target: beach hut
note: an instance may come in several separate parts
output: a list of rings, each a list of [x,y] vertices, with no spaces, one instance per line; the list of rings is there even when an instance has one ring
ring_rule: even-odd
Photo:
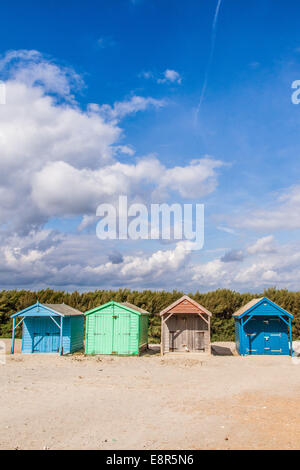
[[[263,297],[254,299],[249,302],[234,313],[235,326],[236,348],[239,354],[244,355],[292,355],[292,336],[291,321],[294,316],[267,298]]]
[[[161,320],[161,355],[170,352],[210,352],[210,318],[212,314],[206,308],[187,296],[183,296],[159,313]]]
[[[21,323],[23,327],[22,340],[22,353],[72,353],[83,348],[84,332],[84,317],[83,313],[65,304],[41,304],[37,303],[11,316],[13,320],[12,341],[12,346],[11,353],[14,353],[15,330]],[[16,325],[16,317],[22,318]]]
[[[127,302],[119,303],[111,300],[110,302],[86,312],[86,337],[85,350],[86,354],[102,354],[125,355],[138,355],[143,349],[147,349],[148,343],[148,321],[149,313],[146,311]]]

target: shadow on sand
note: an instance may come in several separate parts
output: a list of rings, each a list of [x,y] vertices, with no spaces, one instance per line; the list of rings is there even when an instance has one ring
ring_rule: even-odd
[[[212,355],[219,356],[233,356],[233,354],[232,350],[228,347],[216,345],[211,345],[211,351]]]
[[[148,348],[140,353],[140,356],[151,356],[160,354],[160,344],[150,344],[152,345],[148,345]]]

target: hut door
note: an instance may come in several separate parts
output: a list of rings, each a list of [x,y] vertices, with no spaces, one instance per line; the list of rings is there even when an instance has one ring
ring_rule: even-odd
[[[112,353],[115,354],[127,355],[130,354],[130,322],[131,314],[119,314],[113,316],[114,323],[113,330],[113,348]]]
[[[245,335],[245,340],[246,354],[256,355],[259,354],[263,354],[262,340],[263,332],[263,320],[256,317],[254,317],[247,321],[244,327]]]
[[[52,336],[52,351],[55,352],[59,352],[60,338],[60,334],[59,332],[55,333],[55,331]]]
[[[95,316],[94,341],[94,354],[111,354],[113,350],[113,319],[112,315],[108,314],[100,314]]]
[[[33,337],[33,342],[32,353],[53,353],[59,351],[59,347],[60,333],[58,328],[52,320],[48,317],[38,317],[32,319]]]
[[[188,349],[187,338],[187,317],[182,315],[178,315],[174,314],[168,321],[169,331],[169,351],[185,351]]]
[[[205,349],[204,332],[202,331],[195,331],[194,334],[194,349],[197,351],[201,350],[202,351],[206,350]]]
[[[285,354],[289,354],[288,335],[288,331],[287,326],[280,318],[272,317],[264,317],[264,350],[265,354],[276,355]]]

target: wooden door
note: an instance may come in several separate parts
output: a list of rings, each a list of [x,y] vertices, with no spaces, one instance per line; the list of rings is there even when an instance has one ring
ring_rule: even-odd
[[[169,351],[186,351],[188,347],[188,334],[187,315],[179,315],[175,314],[168,320],[169,338]]]
[[[202,331],[194,331],[194,347],[195,351],[204,351],[205,349],[205,341],[204,334],[206,334]]]

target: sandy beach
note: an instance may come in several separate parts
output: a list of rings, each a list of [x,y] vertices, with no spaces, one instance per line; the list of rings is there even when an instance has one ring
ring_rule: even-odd
[[[161,357],[156,346],[140,357],[85,356],[81,354],[60,357],[56,355],[20,355],[20,340],[17,340],[16,355],[7,354],[5,364],[0,365],[1,408],[0,449],[224,449],[300,449],[300,361],[282,356],[239,357],[235,353],[233,343],[215,343],[213,355],[181,354],[172,354]],[[4,340],[8,353],[10,340]]]

